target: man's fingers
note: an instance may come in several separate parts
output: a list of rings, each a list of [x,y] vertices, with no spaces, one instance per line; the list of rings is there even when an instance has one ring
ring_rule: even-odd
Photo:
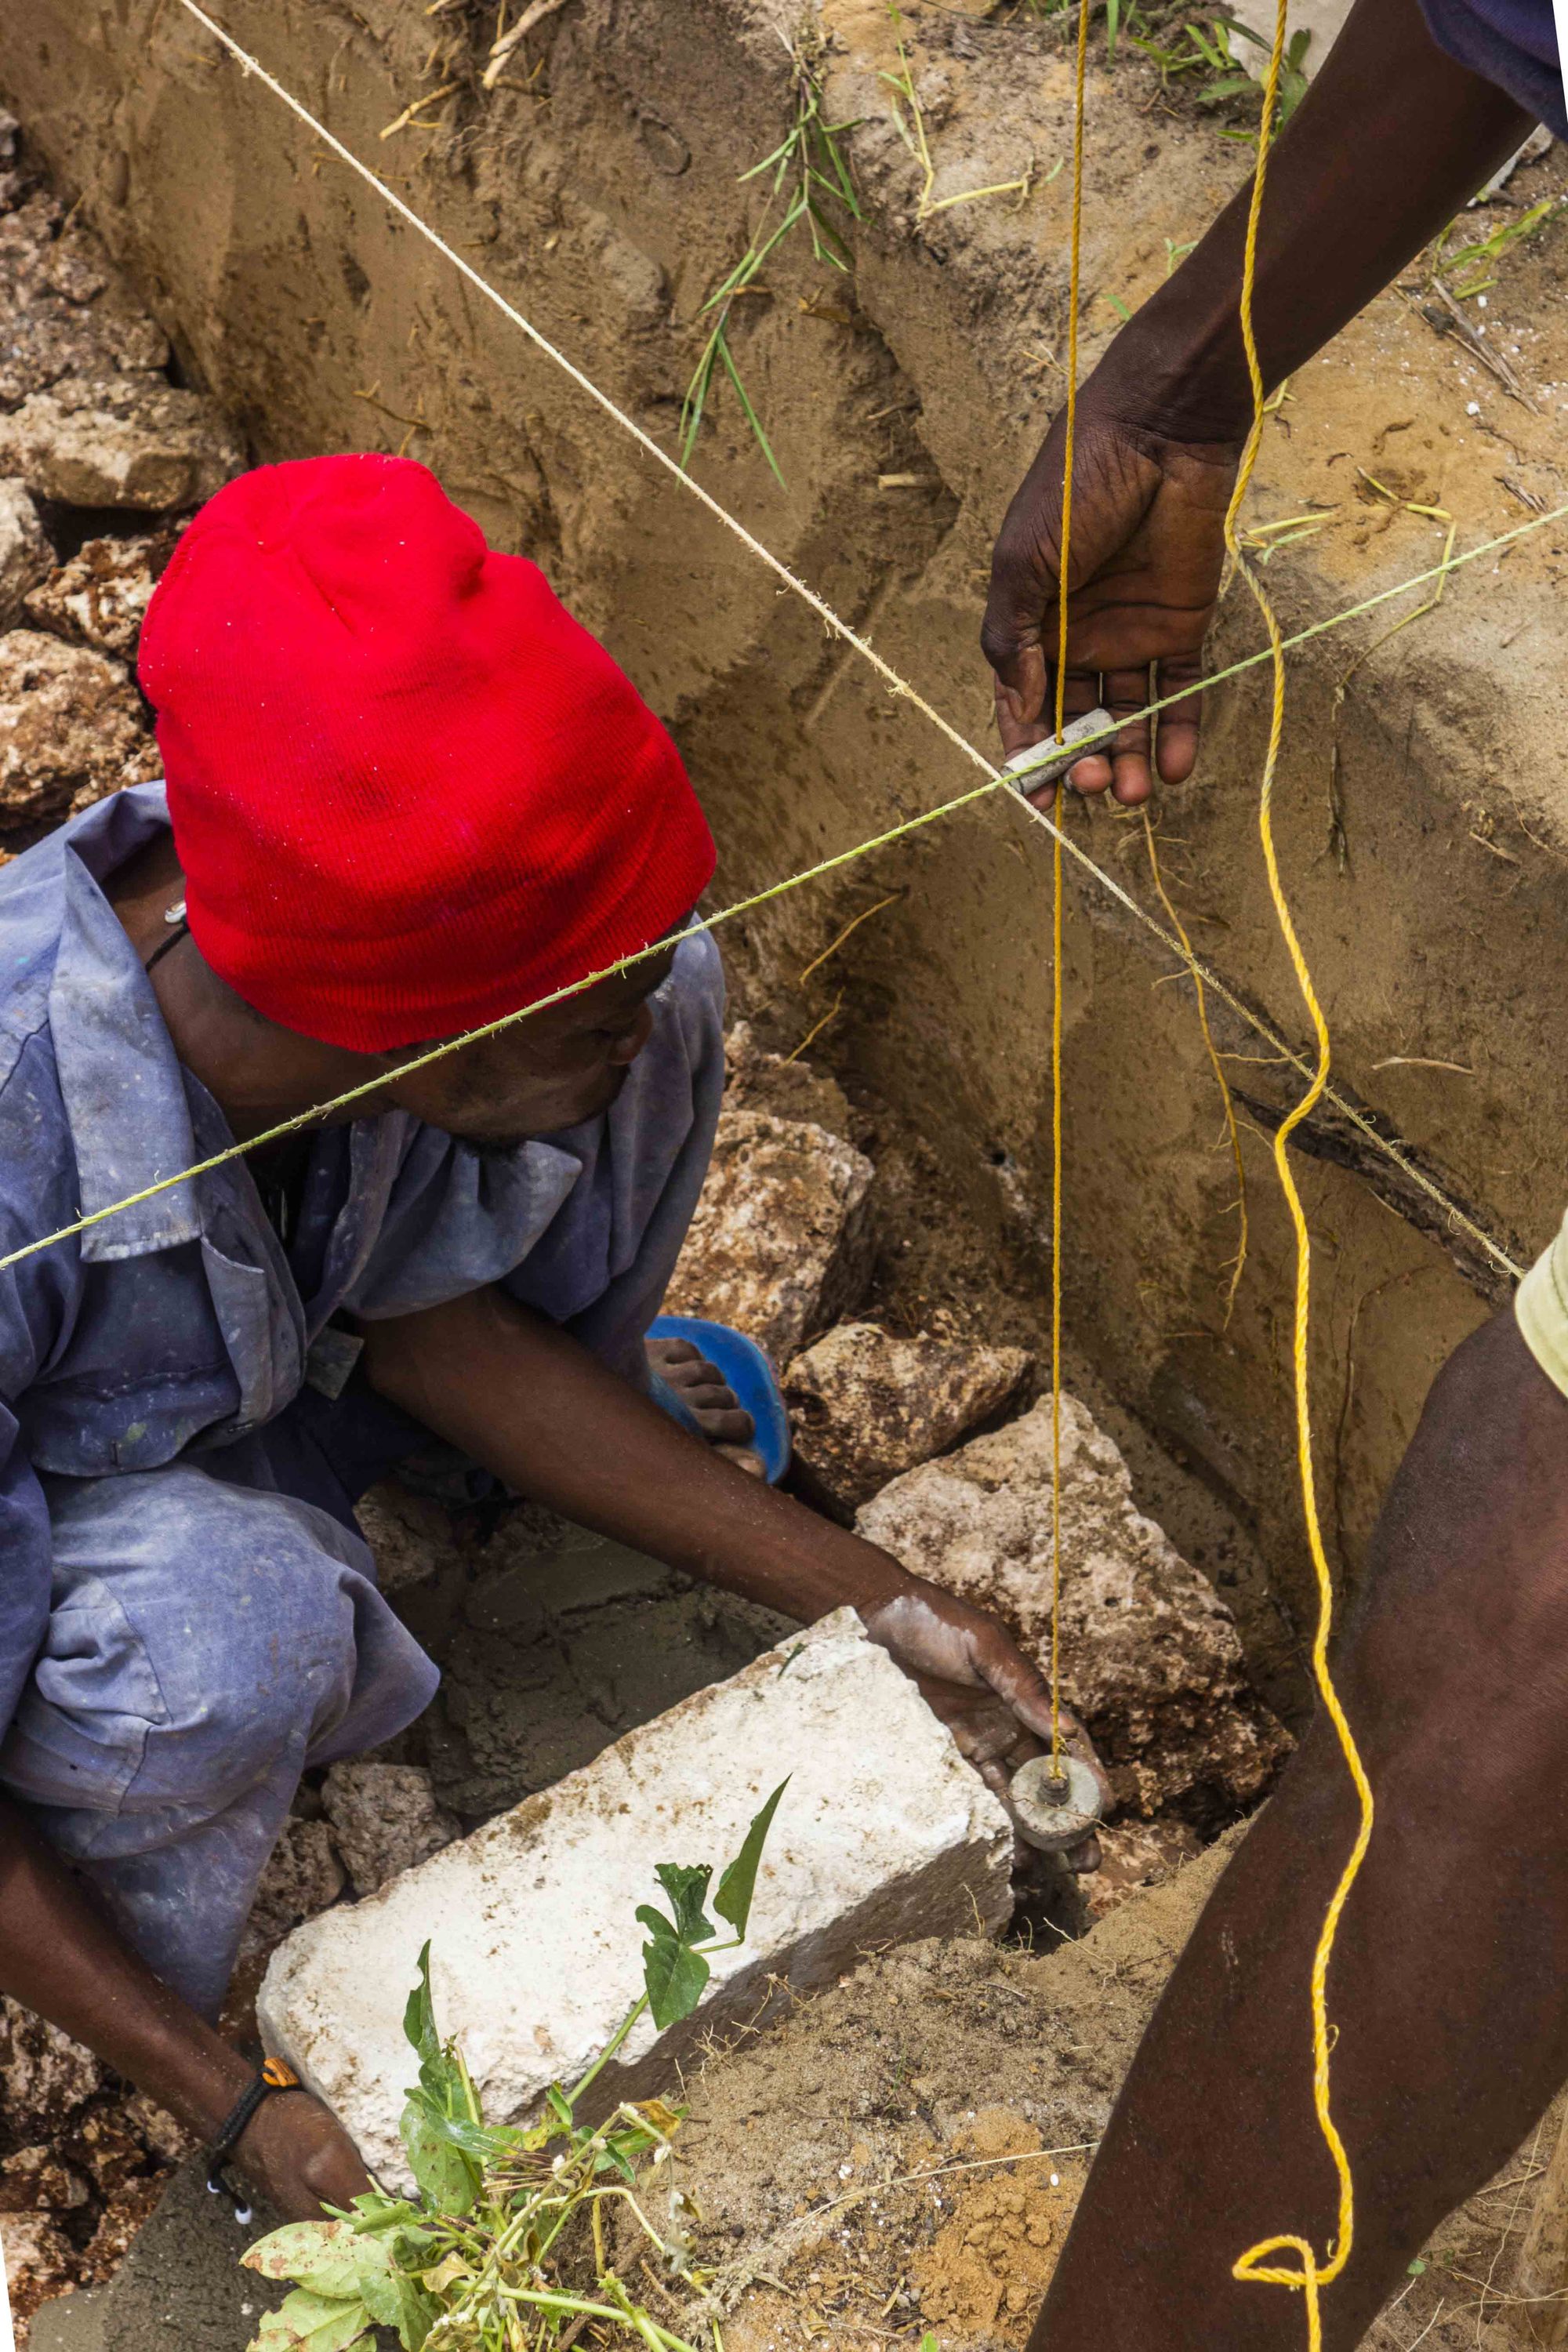
[[[1112,793],[1117,802],[1127,807],[1143,803],[1152,793],[1150,721],[1144,714],[1150,698],[1147,667],[1108,673],[1102,685],[1105,706],[1112,716],[1125,721],[1111,744]]]
[[[1093,709],[1100,698],[1099,673],[1089,671],[1068,671],[1063,698],[1064,726]],[[1112,770],[1109,744],[1106,750],[1088,755],[1068,771],[1067,782],[1075,792],[1091,795],[1103,792],[1111,782]],[[1031,734],[1032,742],[1050,740],[1056,733],[1055,687],[1053,672],[1041,719]],[[1048,812],[1056,791],[1055,783],[1047,783],[1026,795],[1035,806]]]
[[[1172,693],[1183,694],[1183,698],[1157,715],[1156,754],[1160,780],[1173,785],[1186,782],[1195,764],[1199,742],[1203,698],[1200,693],[1182,693],[1201,676],[1200,665],[1194,658],[1163,662],[1158,673],[1158,689],[1161,698]]]
[[[1017,1720],[1044,1742],[1051,1739],[1053,1712],[1050,1689],[1044,1677],[997,1628],[994,1636],[974,1645],[973,1666],[986,1685],[995,1693]]]
[[[1037,641],[1032,640],[1020,644],[1004,666],[998,666],[993,686],[997,726],[1006,758],[1041,740],[1040,724],[1046,703],[1047,676],[1044,655]]]

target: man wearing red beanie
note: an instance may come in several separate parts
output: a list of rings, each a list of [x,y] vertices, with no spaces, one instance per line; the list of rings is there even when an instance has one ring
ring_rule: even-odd
[[[995,1782],[1048,1726],[1048,1693],[997,1626],[725,1459],[753,1426],[698,1351],[645,1344],[703,1181],[722,1084],[722,975],[700,932],[421,1069],[412,1051],[505,1016],[679,929],[712,873],[712,844],[672,743],[623,675],[524,560],[498,554],[417,465],[363,456],[260,469],[228,486],[189,526],[147,614],[141,676],[158,713],[167,783],[121,792],[29,850],[0,875],[0,1255],[359,1086],[374,1089],[348,1111],[174,1186],[6,1270],[0,1292],[0,1982],[236,2158],[289,2214],[365,2186],[353,2146],[305,2093],[269,2099],[212,2026],[258,1881],[302,1772],[387,1740],[428,1704],[437,1674],[380,1595],[353,1503],[391,1465],[439,1437],[517,1494],[802,1621],[852,1602]]]

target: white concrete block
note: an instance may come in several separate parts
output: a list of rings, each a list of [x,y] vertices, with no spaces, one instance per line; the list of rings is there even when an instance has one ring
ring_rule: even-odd
[[[658,1863],[727,1864],[771,1789],[791,1775],[764,1855],[745,1948],[715,1958],[709,1992],[692,2020],[659,2038],[646,2016],[596,2088],[595,2113],[622,2097],[675,2088],[677,2063],[698,2037],[757,2012],[773,1976],[798,1989],[831,1982],[871,1945],[1002,1926],[1010,1909],[1011,1833],[1006,1815],[904,1676],[868,1639],[853,1611],[843,1610],[612,1746],[590,1765],[395,1880],[374,1896],[307,1923],[274,1954],[258,2003],[264,2038],[338,2114],[372,2167],[386,2179],[407,2179],[396,2126],[413,2068],[400,2023],[419,1948],[429,1937],[437,2021],[459,2038],[492,2122],[529,2119],[552,2079],[573,2080],[592,2063],[642,1989],[638,1904],[662,1900],[653,1871]]]

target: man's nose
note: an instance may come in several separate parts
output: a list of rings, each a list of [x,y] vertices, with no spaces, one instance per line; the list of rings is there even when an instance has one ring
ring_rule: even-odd
[[[654,1025],[653,1013],[648,1006],[645,1005],[639,1009],[634,1024],[612,1048],[608,1058],[613,1066],[626,1066],[634,1061],[647,1045]]]

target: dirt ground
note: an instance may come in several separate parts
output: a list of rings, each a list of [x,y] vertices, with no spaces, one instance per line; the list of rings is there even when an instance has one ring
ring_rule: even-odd
[[[681,2185],[701,2217],[692,2239],[732,2310],[724,2339],[742,2352],[777,2352],[829,2341],[861,2352],[935,2331],[943,2352],[995,2352],[1022,2346],[1066,2235],[1092,2153],[1147,2019],[1233,1843],[1229,1839],[1170,1883],[1116,1911],[1082,1941],[1037,1955],[971,1942],[918,1945],[878,1958],[775,2029],[710,2063],[689,2086],[692,2115],[681,2136]],[[1418,2340],[1436,2352],[1506,2352],[1513,2261],[1530,2210],[1530,2189],[1554,2142],[1557,2107],[1510,2163],[1445,2226],[1366,2342],[1370,2352],[1407,2352]]]

